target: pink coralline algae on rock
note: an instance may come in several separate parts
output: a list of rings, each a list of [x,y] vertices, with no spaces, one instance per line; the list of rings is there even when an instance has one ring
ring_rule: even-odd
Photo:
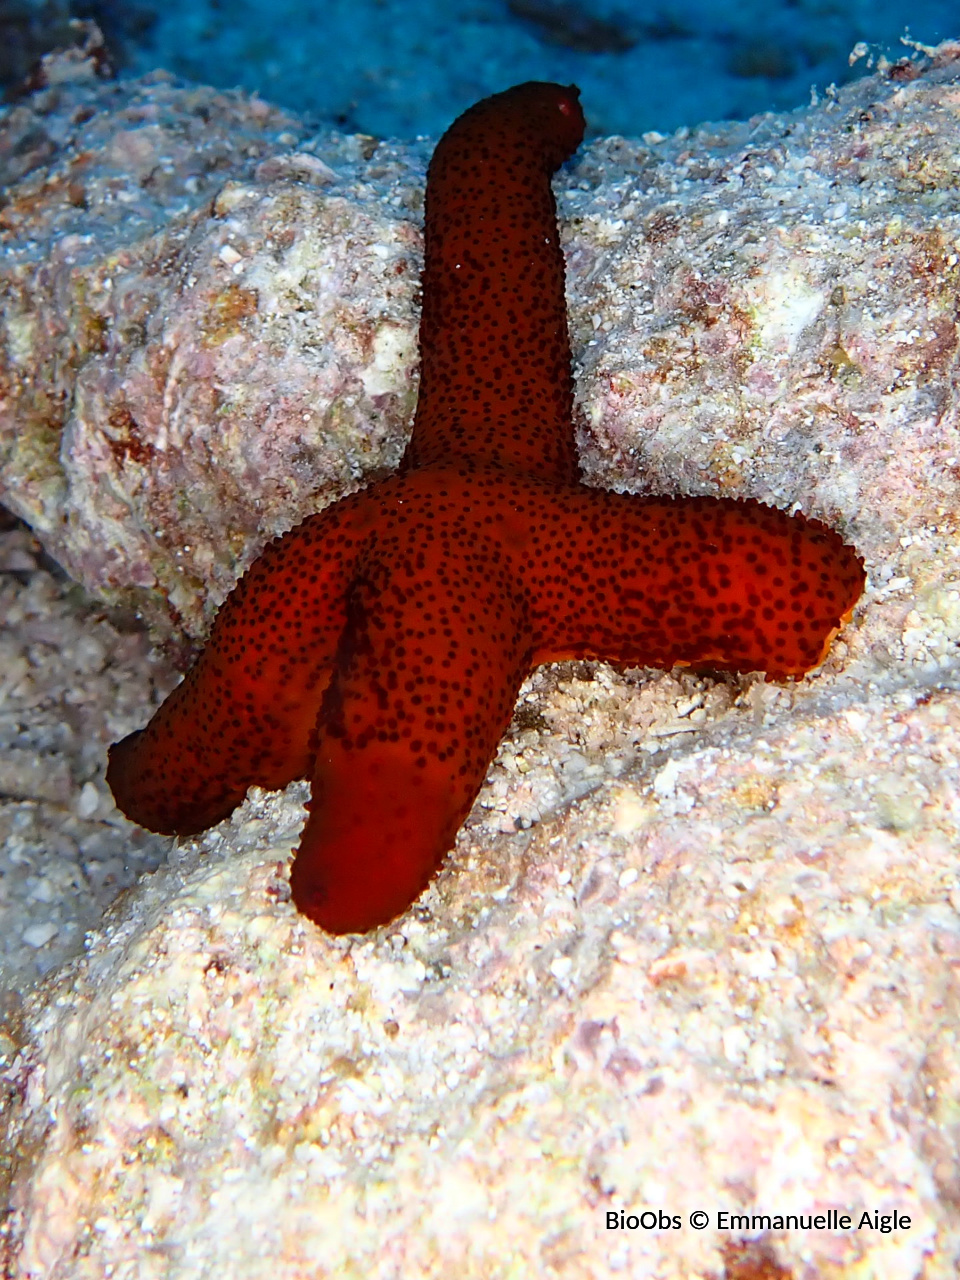
[[[140,612],[164,638],[196,637],[206,629],[212,604],[267,538],[375,472],[395,467],[415,399],[416,295],[421,235],[404,206],[422,201],[422,172],[403,175],[396,152],[366,165],[373,139],[330,140],[340,176],[315,151],[301,124],[257,99],[174,85],[161,73],[130,85],[59,84],[6,113],[0,127],[0,172],[16,179],[0,212],[4,301],[0,370],[0,499],[29,523],[64,567],[98,597]]]
[[[422,1277],[520,1275],[801,1278],[845,1274],[948,1280],[960,1262],[957,1006],[960,962],[960,407],[958,365],[960,46],[951,44],[857,83],[807,111],[642,140],[598,140],[557,182],[576,370],[582,471],[595,484],[632,491],[750,496],[827,521],[866,557],[864,601],[821,669],[791,685],[570,663],[542,667],[523,684],[512,724],[446,869],[403,917],[364,938],[331,938],[298,917],[289,899],[288,864],[303,821],[303,786],[274,797],[256,789],[228,823],[171,851],[171,863],[119,902],[78,959],[32,994],[4,1028],[0,1177],[11,1211],[0,1231],[0,1268],[26,1280],[166,1274],[295,1280],[306,1274]],[[422,154],[355,139],[307,139],[265,107],[160,80],[124,86],[70,87],[18,109],[22,136],[54,139],[10,193],[5,215],[23,218],[3,315],[8,424],[2,437],[5,494],[90,587],[145,613],[162,635],[198,637],[233,576],[274,531],[393,463],[412,409]],[[138,134],[128,112],[159,103],[169,122],[196,99],[237,145],[190,206],[124,226],[122,191],[148,208],[151,186],[116,178],[116,200],[69,204],[67,120],[82,106],[95,174],[116,133]],[[323,379],[329,377],[325,412],[298,447],[293,413],[265,438],[258,414]],[[765,1229],[763,1216],[830,1212],[910,1217],[908,1229]],[[678,1230],[608,1229],[608,1212],[680,1215]],[[125,299],[145,296],[136,340],[116,337]],[[289,243],[268,226],[268,210],[283,210]],[[758,1215],[725,1230],[717,1213]],[[328,319],[350,305],[348,333]]]

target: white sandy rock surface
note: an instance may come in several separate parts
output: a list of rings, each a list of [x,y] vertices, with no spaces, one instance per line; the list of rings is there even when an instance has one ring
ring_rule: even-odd
[[[595,142],[560,179],[586,475],[627,490],[751,494],[828,519],[864,554],[870,579],[862,603],[821,670],[790,686],[564,663],[535,673],[448,866],[408,914],[365,938],[331,939],[295,914],[286,882],[306,790],[252,795],[230,822],[173,848],[167,864],[114,903],[79,955],[6,1009],[1,1177],[10,1191],[0,1256],[13,1277],[529,1277],[954,1277],[960,1257],[958,970],[960,963],[960,607],[957,281],[960,276],[960,49],[949,45],[797,114],[658,139]],[[142,609],[160,634],[197,636],[233,571],[314,492],[324,502],[395,458],[410,414],[420,152],[392,150],[384,171],[356,140],[307,139],[297,150],[334,171],[291,172],[284,143],[246,178],[222,168],[204,206],[157,220],[134,254],[102,226],[95,201],[76,215],[84,262],[23,266],[10,317],[32,297],[34,322],[18,348],[23,385],[59,387],[64,448],[35,451],[29,477],[6,451],[7,497],[91,590]],[[112,283],[114,300],[153,280],[139,351],[123,353],[108,306],[101,344],[67,368],[48,299],[82,274]],[[369,324],[356,348],[331,347],[312,309],[319,267],[291,281],[291,255],[311,256],[315,220],[366,281],[351,303]],[[154,100],[167,128],[189,92],[160,79],[126,88],[66,86],[106,116],[90,164],[95,173],[111,133],[109,113]],[[103,664],[144,663],[141,709],[103,690],[101,737],[144,721],[163,683],[145,657],[104,642]],[[200,293],[218,287],[255,294],[223,317],[230,334],[205,348]],[[137,447],[111,450],[110,408],[137,395]],[[324,412],[298,455],[293,420],[329,373]],[[850,1214],[850,1229],[778,1228],[776,1214]],[[679,1227],[607,1229],[607,1213],[678,1215]],[[280,405],[287,387],[294,407],[265,441],[250,403]],[[176,535],[174,479],[186,469],[200,490]],[[47,195],[35,171],[24,216],[48,225]],[[718,1213],[769,1215],[772,1222],[721,1229]],[[393,296],[370,264],[404,260]],[[198,600],[172,585],[178,551]],[[261,508],[248,486],[269,460]],[[292,235],[268,247],[272,212]],[[77,621],[124,634],[117,617]],[[216,544],[214,514],[236,537]]]
[[[25,528],[0,528],[0,1001],[17,1001],[14,993],[82,948],[84,931],[96,924],[106,904],[145,871],[155,869],[166,855],[170,841],[137,829],[118,812],[103,778],[105,748],[142,711],[144,700],[172,687],[176,675],[163,660],[151,654],[143,631],[121,628],[45,557],[37,540]]]

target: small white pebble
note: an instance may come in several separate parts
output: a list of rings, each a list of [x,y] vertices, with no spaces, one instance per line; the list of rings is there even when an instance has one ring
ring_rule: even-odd
[[[627,888],[637,881],[639,874],[636,868],[628,868],[618,877],[618,883],[621,888]]]
[[[35,882],[30,892],[29,897],[33,900],[38,902],[49,903],[53,901],[57,895],[55,886],[50,879],[43,877]]]
[[[24,942],[31,947],[38,948],[42,947],[52,940],[60,930],[58,924],[49,921],[29,926],[22,934]]]
[[[100,797],[96,787],[93,783],[88,781],[83,787],[76,802],[75,809],[77,816],[84,819],[89,819],[97,812],[100,802]]]

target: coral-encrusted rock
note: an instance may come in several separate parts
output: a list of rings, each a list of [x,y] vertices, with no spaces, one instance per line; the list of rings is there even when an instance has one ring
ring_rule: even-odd
[[[398,461],[415,399],[416,299],[424,154],[360,139],[304,138],[303,126],[255,99],[175,86],[161,76],[121,86],[60,85],[5,114],[0,153],[14,179],[0,217],[5,243],[0,368],[0,498],[27,520],[67,570],[100,598],[134,607],[164,636],[200,638],[229,586],[269,537]],[[615,139],[587,149],[560,199],[567,225],[574,344],[578,349],[585,472],[598,482],[654,491],[748,493],[838,523],[872,560],[903,534],[904,498],[923,474],[925,554],[944,551],[937,510],[956,508],[957,449],[951,406],[957,359],[958,217],[953,139],[960,111],[954,46],[945,46],[922,74],[912,65],[858,84],[819,110],[711,129],[645,147]],[[916,553],[886,564],[889,578],[914,572]]]
[[[889,68],[810,111],[640,144],[597,142],[562,183],[586,471],[599,482],[635,489],[754,494],[831,520],[866,554],[870,578],[863,602],[823,668],[792,686],[565,663],[535,672],[450,864],[409,913],[366,939],[330,939],[294,913],[286,879],[306,788],[260,794],[118,903],[83,955],[31,995],[5,1029],[0,1169],[12,1211],[0,1231],[0,1268],[21,1280],[123,1277],[490,1276],[825,1276],[954,1277],[960,1260],[958,977],[960,970],[960,459],[957,308],[960,207],[955,155],[960,103],[960,49],[946,45],[925,63]],[[24,266],[5,322],[26,405],[70,388],[63,449],[38,430],[8,500],[32,511],[53,548],[92,584],[196,635],[234,568],[313,496],[323,502],[397,455],[409,411],[420,152],[373,173],[345,140],[259,159],[260,173],[225,170],[171,228],[100,251],[96,238],[126,234],[104,201],[97,222],[28,174],[18,215],[48,227],[48,245]],[[304,457],[282,397],[309,384],[326,391],[324,423],[308,423]],[[156,98],[170,114],[186,92],[163,82],[113,90],[120,113]],[[71,268],[58,255],[57,218],[100,228]],[[132,351],[119,338],[125,299],[150,295]],[[662,1229],[608,1227],[608,1213],[667,1215]],[[852,1224],[798,1229],[784,1219],[833,1210]],[[351,334],[333,332],[352,262]],[[209,95],[246,130],[245,101]],[[177,551],[189,557],[193,592],[179,585]],[[345,271],[332,287],[316,257]]]
[[[61,85],[6,113],[0,128],[0,159],[14,178],[0,215],[4,303],[0,347],[0,499],[27,521],[62,565],[98,597],[142,613],[160,636],[195,637],[206,631],[213,609],[265,540],[356,485],[359,477],[395,466],[415,398],[416,312],[421,235],[402,201],[422,201],[423,167],[401,177],[392,151],[351,178],[370,139],[330,141],[340,174],[311,150],[297,149],[305,130],[295,120],[257,100],[198,87],[178,88],[161,74],[129,85]]]
[[[31,998],[8,1057],[2,1146],[14,1161],[5,1263],[17,1280],[120,1276],[340,1277],[661,1276],[819,1275],[952,1276],[960,1253],[956,1017],[960,955],[957,774],[960,704],[955,696],[903,696],[865,712],[836,696],[758,730],[748,716],[685,753],[635,768],[580,806],[544,821],[529,840],[468,830],[453,863],[408,915],[367,939],[332,939],[298,916],[287,899],[286,867],[301,816],[302,787],[278,803],[255,798],[236,819],[148,881],[91,942],[88,955]],[[718,1231],[718,1214],[826,1214],[907,1214],[909,1229]],[[607,1230],[607,1214],[679,1214],[676,1230]],[[736,1271],[756,1235],[782,1270]],[[693,1210],[710,1213],[707,1231],[688,1225]]]

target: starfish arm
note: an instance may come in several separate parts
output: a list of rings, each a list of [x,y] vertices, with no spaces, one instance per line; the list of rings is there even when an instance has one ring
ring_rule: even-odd
[[[528,634],[510,559],[495,541],[481,539],[455,553],[450,545],[427,538],[404,549],[356,586],[349,605],[350,619],[338,653],[336,673],[321,708],[309,814],[290,878],[294,902],[301,911],[332,933],[364,931],[391,920],[411,904],[438,868],[479,790],[509,719],[526,667]]]
[[[564,289],[564,265],[550,175],[578,146],[585,128],[576,88],[530,82],[482,101],[458,119],[439,142],[429,167],[426,203],[420,389],[413,436],[402,464],[405,470],[466,457],[567,482],[577,479],[578,465],[572,422],[572,382]]]
[[[225,818],[243,799],[250,784],[275,789],[310,773],[312,758],[309,742],[346,620],[347,588],[370,538],[370,511],[362,493],[334,504],[269,545],[236,586],[218,614],[211,636],[197,663],[144,728],[110,748],[107,779],[120,809],[139,824],[157,832],[187,834],[203,830]]]
[[[581,656],[660,667],[683,665],[738,671],[764,671],[775,680],[804,674],[822,662],[832,639],[850,614],[864,587],[863,562],[836,532],[815,519],[789,514],[752,500],[701,498],[640,498],[584,488],[556,493],[523,558],[523,574],[530,601],[534,662]]]

